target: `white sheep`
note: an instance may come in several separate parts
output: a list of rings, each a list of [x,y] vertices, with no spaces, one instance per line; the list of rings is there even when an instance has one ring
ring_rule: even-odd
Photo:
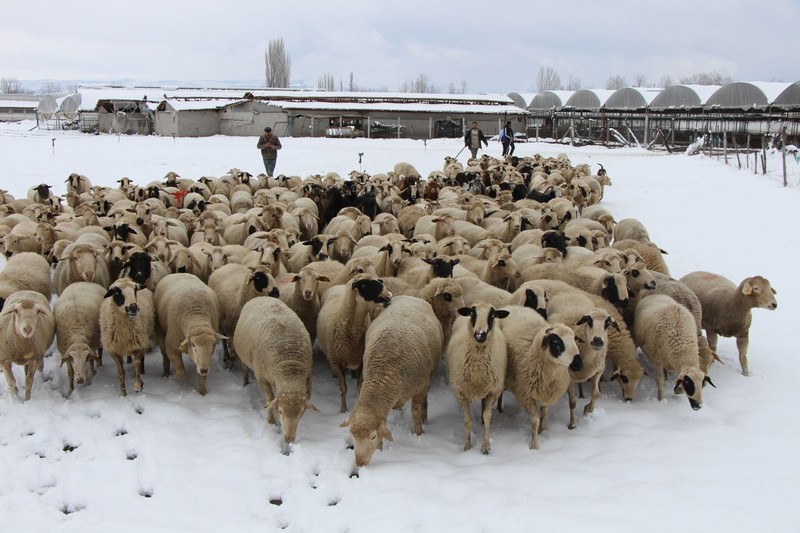
[[[451,387],[464,414],[465,441],[464,451],[471,449],[471,433],[472,419],[470,405],[473,400],[482,400],[482,409],[483,431],[481,452],[487,455],[490,449],[490,430],[493,406],[502,393],[505,385],[506,363],[506,339],[500,328],[496,327],[495,320],[507,317],[509,312],[505,310],[498,310],[489,304],[479,302],[469,307],[463,307],[458,310],[460,317],[456,319],[451,338],[447,347],[447,368]]]
[[[638,254],[644,261],[648,269],[652,271],[661,273],[668,276],[671,274],[663,256],[666,252],[658,247],[655,243],[650,242],[644,243],[630,239],[614,241],[612,246],[626,254],[630,253],[631,250]]]
[[[232,263],[223,266],[213,272],[208,279],[208,287],[212,289],[216,295],[219,306],[219,332],[229,338],[222,342],[224,351],[223,360],[227,368],[232,366],[233,360],[229,351],[230,340],[235,330],[242,308],[249,300],[261,296],[278,297],[280,293],[274,278],[266,266],[248,267],[240,264]]]
[[[452,331],[452,326],[458,314],[458,309],[465,306],[463,298],[463,290],[458,282],[449,278],[434,278],[419,291],[419,296],[430,304],[442,328],[445,347],[449,342]]]
[[[182,382],[185,378],[185,370],[181,353],[187,353],[196,366],[199,377],[198,391],[202,395],[206,395],[206,383],[211,359],[216,341],[227,338],[218,333],[219,321],[219,304],[215,293],[198,278],[190,274],[169,274],[159,284],[153,297],[158,317],[156,332],[164,363],[164,375],[169,376],[171,364],[175,366],[175,377]]]
[[[376,276],[367,274],[359,274],[346,284],[331,288],[327,293],[319,313],[317,323],[317,339],[320,348],[325,355],[338,382],[340,394],[340,412],[346,412],[346,398],[347,386],[344,375],[345,369],[361,371],[363,359],[365,334],[370,322],[370,312],[391,301],[391,295]]]
[[[625,277],[620,274],[613,274],[596,267],[580,267],[573,269],[568,269],[557,263],[545,263],[529,267],[522,272],[522,280],[529,281],[539,279],[549,279],[563,281],[575,287],[590,293],[602,296],[613,304],[624,308],[628,301],[627,282]]]
[[[98,352],[101,340],[100,319],[100,310],[107,290],[92,282],[77,282],[70,285],[56,301],[53,310],[56,326],[57,347],[61,355],[61,367],[66,363],[69,383],[67,397],[73,392],[75,381],[80,385],[86,382],[88,369],[94,374],[96,364],[100,362]]]
[[[289,444],[295,440],[299,420],[307,408],[319,412],[311,402],[312,344],[306,329],[296,314],[278,299],[267,297],[256,297],[247,302],[243,307],[233,335],[233,346],[242,363],[246,384],[249,371],[253,371],[257,382],[265,395],[265,406],[268,410],[268,423],[275,424],[274,413],[277,412],[281,425],[284,441]]]
[[[651,240],[648,232],[643,223],[634,218],[626,218],[617,222],[613,230],[614,242],[628,239],[637,241],[646,244]]]
[[[556,402],[568,389],[571,382],[569,371],[580,371],[582,367],[582,359],[575,340],[575,334],[568,326],[558,323],[549,325],[536,311],[521,307],[507,307],[502,309],[511,315],[500,325],[507,341],[508,357],[506,389],[511,391],[520,407],[529,413],[531,422],[531,449],[539,449],[538,434],[545,429],[545,423],[548,407]]]
[[[105,257],[105,250],[86,243],[80,243],[76,242],[65,249],[56,266],[53,278],[53,283],[56,294],[60,295],[69,284],[78,281],[85,281],[97,283],[105,288],[109,287],[110,277]]]
[[[5,375],[9,392],[15,397],[19,394],[11,367],[12,363],[25,366],[25,401],[30,399],[35,372],[42,367],[45,352],[53,342],[55,331],[55,321],[47,299],[36,291],[22,290],[10,295],[0,313],[0,367]]]
[[[767,279],[761,276],[746,277],[738,286],[721,275],[708,272],[696,271],[679,279],[696,294],[702,307],[702,326],[705,330],[710,349],[715,352],[719,335],[736,338],[737,346],[742,373],[749,376],[747,355],[749,343],[749,330],[752,320],[751,309],[758,308],[773,310],[777,309],[776,292]]]
[[[109,354],[116,364],[121,396],[127,396],[123,361],[124,357],[133,355],[135,373],[134,390],[139,393],[143,387],[141,376],[144,372],[144,354],[150,350],[155,324],[155,311],[152,292],[147,289],[142,289],[129,278],[122,278],[112,283],[105,295],[101,305],[99,318],[101,335],[101,344],[105,352]]]
[[[3,302],[13,293],[20,290],[31,290],[44,296],[49,302],[52,292],[52,286],[50,276],[50,264],[41,256],[32,252],[25,252],[14,255],[8,259],[4,268],[0,273],[0,311],[3,307]]]
[[[429,234],[434,236],[435,241],[437,241],[456,234],[455,229],[455,225],[456,221],[452,215],[446,214],[441,215],[426,215],[420,218],[416,223],[414,227],[413,236],[416,237],[423,234]]]
[[[362,381],[358,398],[350,414],[340,426],[348,427],[353,438],[356,465],[360,467],[369,463],[376,449],[380,448],[383,439],[392,441],[393,437],[385,422],[392,408],[402,407],[410,399],[413,422],[412,432],[416,435],[422,434],[422,425],[427,422],[427,396],[431,378],[438,365],[443,346],[443,333],[432,308],[425,300],[409,296],[398,296],[393,298],[391,303],[370,325],[366,333]]]
[[[665,372],[678,373],[674,393],[685,393],[693,410],[699,410],[702,406],[702,389],[706,382],[714,386],[710,379],[699,367],[697,336],[694,319],[687,309],[666,295],[650,295],[639,302],[635,312],[633,331],[635,341],[656,368],[656,379],[659,401],[663,400],[663,393]]]
[[[279,297],[301,320],[309,333],[312,343],[316,338],[316,324],[321,305],[319,291],[319,282],[331,282],[329,278],[316,272],[307,266],[292,278],[292,282],[281,287]]]

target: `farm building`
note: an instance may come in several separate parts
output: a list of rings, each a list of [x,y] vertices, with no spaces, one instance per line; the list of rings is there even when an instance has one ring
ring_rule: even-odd
[[[36,111],[39,104],[39,97],[34,95],[18,95],[0,95],[0,121],[5,121],[14,122],[29,119],[35,119],[36,115]]]

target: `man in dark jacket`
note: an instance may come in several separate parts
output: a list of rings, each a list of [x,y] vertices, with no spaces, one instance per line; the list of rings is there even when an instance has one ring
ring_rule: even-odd
[[[513,155],[515,146],[514,141],[514,133],[511,127],[511,121],[507,121],[505,126],[501,132],[501,138],[503,149],[502,154],[505,158],[506,155]]]
[[[477,158],[477,153],[481,146],[481,143],[488,147],[488,141],[481,130],[478,127],[478,123],[473,120],[470,130],[467,131],[464,138],[465,146],[469,148],[472,158]]]
[[[282,148],[279,138],[272,133],[272,128],[267,126],[264,130],[265,133],[259,137],[257,147],[261,152],[267,175],[273,178],[277,157],[277,150]]]

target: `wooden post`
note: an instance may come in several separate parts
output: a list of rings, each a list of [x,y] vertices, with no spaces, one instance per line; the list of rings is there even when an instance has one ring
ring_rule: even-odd
[[[764,138],[762,136],[762,173],[764,176],[767,172],[766,150],[766,145],[764,141]]]
[[[399,116],[398,115],[397,122],[397,136],[398,140],[401,139],[401,131],[400,125],[401,127],[401,120]]]
[[[782,146],[782,155],[783,177],[783,186],[786,187],[787,185],[787,179],[786,156],[786,143],[787,141],[786,126],[783,126],[781,134]]]
[[[723,140],[724,160],[726,165],[728,164],[727,145],[727,132],[723,130]]]
[[[738,143],[736,139],[736,138],[735,134],[732,138],[734,144],[735,152],[737,160],[738,168],[741,169],[741,163],[739,155]]]

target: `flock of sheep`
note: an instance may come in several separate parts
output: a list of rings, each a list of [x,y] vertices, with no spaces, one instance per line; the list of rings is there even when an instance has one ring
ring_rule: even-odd
[[[54,337],[68,376],[68,394],[86,381],[107,354],[116,364],[121,395],[126,395],[126,369],[132,362],[135,392],[143,390],[144,356],[157,344],[162,352],[164,376],[185,380],[184,352],[197,368],[199,394],[204,394],[216,343],[221,342],[225,368],[241,367],[245,386],[252,372],[264,394],[271,424],[278,417],[286,443],[294,441],[299,419],[311,404],[313,348],[315,341],[327,360],[340,389],[340,412],[347,412],[347,379],[357,378],[358,396],[343,424],[353,435],[356,465],[367,465],[384,439],[392,440],[386,416],[410,400],[414,435],[423,433],[430,379],[443,360],[449,384],[464,413],[465,451],[471,448],[471,403],[480,399],[482,422],[481,452],[489,453],[492,412],[502,409],[503,392],[508,390],[531,419],[531,448],[536,448],[550,406],[567,393],[572,429],[583,382],[592,386],[584,414],[592,412],[600,396],[600,379],[617,380],[627,401],[633,400],[644,369],[636,353],[639,347],[654,368],[660,401],[666,378],[700,410],[719,335],[736,338],[743,374],[748,374],[747,347],[752,308],[776,309],[775,291],[763,276],[749,277],[737,285],[717,274],[700,271],[672,280],[662,250],[651,241],[647,229],[636,219],[617,220],[599,203],[610,181],[603,168],[593,176],[587,163],[573,166],[566,156],[548,158],[537,156],[499,160],[484,156],[463,165],[451,157],[424,179],[410,163],[400,163],[383,175],[352,172],[347,180],[334,173],[306,177],[252,175],[235,169],[218,178],[184,179],[171,171],[164,179],[140,187],[123,177],[118,188],[93,187],[85,176],[70,174],[64,197],[55,196],[46,183],[30,189],[27,199],[15,199],[0,189],[0,251],[9,259],[0,274],[0,362],[12,396],[18,393],[11,365],[25,365],[25,399]]]

